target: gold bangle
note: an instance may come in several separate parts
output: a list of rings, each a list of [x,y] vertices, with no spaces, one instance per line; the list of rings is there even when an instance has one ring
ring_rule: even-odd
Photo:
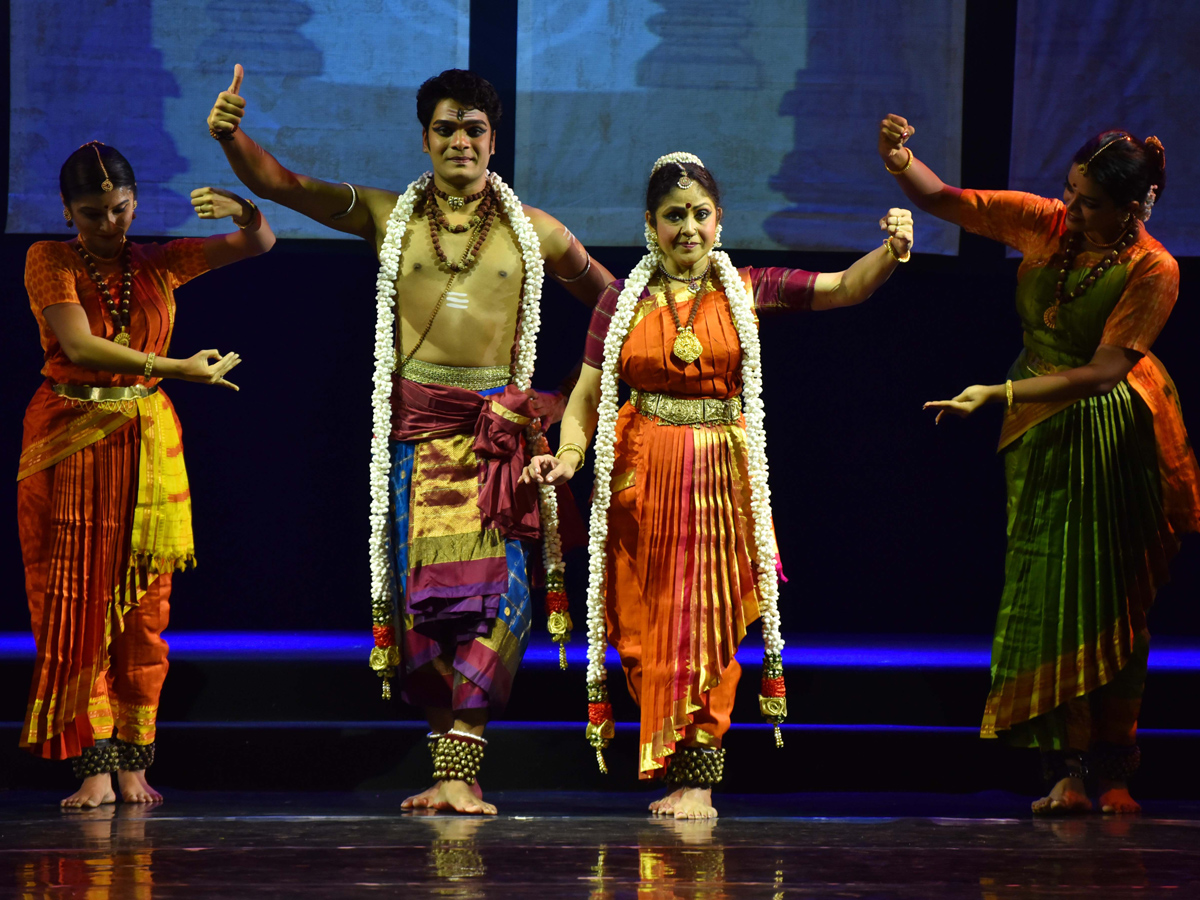
[[[885,170],[892,175],[899,175],[907,171],[912,165],[914,156],[910,148],[904,147],[904,148],[908,153],[907,163],[900,169],[894,170],[889,167],[885,159],[884,162]]]
[[[143,373],[143,378],[147,380],[151,379],[156,357],[156,353],[150,350],[147,355]]]
[[[561,459],[563,453],[569,451],[575,451],[579,456],[579,461],[574,470],[578,471],[583,465],[586,455],[586,449],[580,445],[573,443],[567,443],[560,446],[556,454],[556,459]]]
[[[236,218],[234,222],[240,230],[244,230],[253,225],[260,212],[257,206],[250,200],[246,199],[242,199],[243,203],[250,207],[251,213],[249,221],[244,225],[237,223]]]
[[[231,131],[224,131],[218,132],[210,126],[209,128],[210,136],[214,139],[221,142],[226,142],[234,140],[238,128],[236,127]]]
[[[911,258],[911,249],[907,250],[903,257],[898,256],[891,244],[891,236],[884,239],[883,243],[891,257],[898,263],[907,263]]]
[[[1007,379],[1005,384],[1007,407],[1010,411],[1014,404],[1014,394],[1013,383],[1011,379]]]

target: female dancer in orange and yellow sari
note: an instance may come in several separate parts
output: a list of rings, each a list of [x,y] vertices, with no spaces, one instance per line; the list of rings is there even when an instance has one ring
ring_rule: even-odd
[[[1107,131],[1081,146],[1067,170],[1062,201],[1021,192],[962,190],[946,185],[904,145],[915,129],[900,115],[882,120],[878,151],[908,197],[924,210],[1021,252],[1016,296],[1025,345],[1001,384],[970,386],[953,399],[926,404],[942,415],[967,416],[988,402],[1006,406],[1000,444],[1008,488],[1008,542],[1005,583],[992,648],[992,686],[984,711],[981,735],[1040,750],[1049,793],[1032,804],[1037,815],[1090,811],[1085,776],[1095,774],[1102,811],[1120,814],[1140,811],[1126,784],[1141,763],[1136,734],[1149,650],[1147,615],[1182,533],[1200,531],[1200,472],[1187,437],[1174,384],[1150,349],[1178,298],[1179,265],[1143,225],[1165,185],[1165,155],[1156,137],[1140,141],[1125,132]]]
[[[145,769],[153,760],[158,697],[167,669],[167,646],[160,636],[167,623],[172,573],[194,563],[189,492],[177,415],[159,383],[170,377],[238,389],[223,377],[240,361],[237,354],[206,350],[184,359],[166,357],[175,320],[174,289],[210,269],[267,251],[275,240],[255,205],[215,188],[194,190],[191,201],[201,219],[232,217],[240,229],[230,234],[158,244],[134,244],[125,238],[137,208],[137,187],[130,164],[113,148],[92,141],[70,155],[59,174],[64,217],[80,231],[74,241],[34,243],[28,251],[25,281],[44,351],[43,382],[27,408],[18,477],[18,518],[28,599],[38,655],[20,744],[43,758],[71,760],[83,786],[62,805],[89,807],[114,800],[111,773],[116,770],[124,800],[140,802],[162,799],[146,782]]]
[[[777,601],[776,553],[769,509],[757,323],[759,313],[829,309],[857,304],[868,298],[909,255],[913,223],[907,210],[892,209],[880,224],[888,235],[883,245],[842,272],[825,274],[777,268],[736,270],[725,253],[710,253],[720,240],[720,193],[716,181],[696,156],[676,153],[657,160],[647,188],[646,219],[649,252],[625,281],[608,286],[593,315],[582,373],[564,415],[559,455],[534,457],[524,476],[537,482],[560,483],[572,477],[598,424],[596,486],[590,537],[589,636],[589,737],[599,750],[611,735],[611,712],[603,682],[604,636],[618,649],[630,691],[642,709],[639,769],[641,778],[665,776],[670,789],[650,810],[683,818],[715,816],[710,793],[723,771],[722,737],[728,729],[740,669],[734,655],[748,625],[761,615],[766,649],[761,706],[768,720],[778,723],[785,714]],[[629,402],[617,412],[617,376],[634,388]]]

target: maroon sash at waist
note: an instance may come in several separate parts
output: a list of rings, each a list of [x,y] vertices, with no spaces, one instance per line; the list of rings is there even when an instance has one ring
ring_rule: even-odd
[[[479,462],[478,475],[480,486],[478,504],[485,526],[500,529],[508,539],[535,540],[540,537],[537,487],[530,484],[518,484],[520,475],[528,459],[523,432],[537,414],[537,400],[510,384],[503,392],[484,396],[458,387],[424,384],[397,378],[393,391],[392,439],[413,442],[462,434],[475,434],[473,449]]]

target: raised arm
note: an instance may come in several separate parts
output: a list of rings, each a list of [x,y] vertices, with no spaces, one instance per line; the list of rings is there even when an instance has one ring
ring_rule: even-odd
[[[856,305],[870,297],[890,276],[900,262],[907,261],[913,244],[913,222],[910,210],[893,207],[879,222],[881,228],[887,235],[885,242],[841,272],[817,274],[813,289],[812,310],[817,311]]]
[[[597,423],[601,388],[601,370],[585,363],[569,399],[560,427],[559,456],[542,455],[533,457],[521,476],[521,482],[556,484],[568,481],[583,464],[585,451],[594,434]]]
[[[220,93],[208,117],[209,132],[220,144],[233,171],[240,181],[256,195],[284,205],[330,228],[355,235],[376,244],[376,222],[379,215],[387,216],[396,200],[396,193],[383,190],[328,182],[292,172],[246,134],[241,127],[247,105],[240,93],[244,69],[238,63],[229,89]]]
[[[239,229],[230,233],[208,236],[204,241],[204,251],[209,268],[216,268],[267,252],[275,244],[275,237],[265,217],[256,205],[228,191],[219,188],[205,187],[191,191],[191,202],[199,218],[212,220],[230,217]]]
[[[899,184],[906,196],[921,210],[955,224],[960,224],[958,200],[961,189],[946,184],[930,169],[916,157],[905,142],[915,134],[915,127],[904,118],[890,113],[881,121],[878,145],[879,153],[888,171]]]
[[[539,209],[525,205],[524,209],[538,234],[546,272],[560,283],[574,296],[590,308],[594,308],[599,297],[605,286],[614,280],[612,274],[599,262],[591,258],[586,249],[564,225],[552,216]]]

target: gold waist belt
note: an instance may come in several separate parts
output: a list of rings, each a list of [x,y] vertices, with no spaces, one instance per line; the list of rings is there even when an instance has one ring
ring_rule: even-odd
[[[709,398],[681,398],[633,389],[630,402],[638,412],[644,415],[658,418],[671,425],[736,424],[741,416],[741,398],[737,396],[724,400]]]
[[[399,372],[400,376],[408,380],[424,384],[434,384],[456,387],[472,391],[481,391],[505,386],[512,381],[509,366],[475,367],[456,367],[437,364],[414,359],[410,359]]]
[[[158,384],[148,386],[143,384],[121,387],[102,387],[54,383],[52,389],[57,395],[70,400],[85,402],[112,402],[131,401],[148,397],[158,390]]]

